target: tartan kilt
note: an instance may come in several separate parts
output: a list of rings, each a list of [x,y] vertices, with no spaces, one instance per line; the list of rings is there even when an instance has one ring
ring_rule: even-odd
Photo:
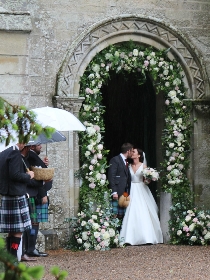
[[[36,205],[37,217],[37,222],[48,222],[48,203],[44,204],[42,204]]]
[[[2,196],[1,198],[0,215],[0,232],[5,233],[10,233],[15,232],[13,233],[23,232],[28,229],[31,229],[31,219],[30,219],[28,203],[25,195],[21,196],[14,196],[16,197],[8,196]]]
[[[122,216],[125,214],[126,208],[123,208],[119,206],[118,201],[119,200],[116,200],[112,199],[111,201],[111,205],[113,214],[119,215]]]
[[[39,222],[37,220],[37,212],[35,203],[35,199],[34,197],[30,197],[29,200],[29,210],[31,221],[31,223],[35,223]]]

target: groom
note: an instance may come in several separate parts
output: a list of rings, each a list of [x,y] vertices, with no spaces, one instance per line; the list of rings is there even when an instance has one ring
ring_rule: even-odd
[[[129,158],[132,156],[133,149],[133,145],[129,143],[124,143],[121,148],[121,153],[110,160],[110,166],[108,171],[108,175],[109,187],[112,191],[112,203],[113,213],[117,215],[118,218],[122,219],[124,215],[125,211],[125,208],[120,207],[118,204],[118,200],[119,198],[125,191],[129,192],[130,188],[131,180],[130,172],[128,167],[127,160]]]

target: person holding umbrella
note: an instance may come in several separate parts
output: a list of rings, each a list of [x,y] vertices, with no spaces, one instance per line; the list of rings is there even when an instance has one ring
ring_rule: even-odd
[[[25,231],[23,235],[22,242],[23,246],[22,250],[21,261],[36,261],[36,258],[33,258],[29,257],[28,252],[32,252],[35,250],[36,240],[37,239],[36,232],[38,222],[37,221],[37,211],[36,207],[37,197],[41,198],[41,199],[45,197],[46,196],[46,192],[44,187],[44,183],[42,180],[38,180],[32,179],[34,180],[30,180],[30,181],[27,185],[26,191],[29,196],[28,201],[29,207],[29,211],[32,225],[32,229],[28,230]],[[26,172],[28,171],[30,167],[30,163],[28,162],[28,158],[31,145],[30,144],[26,144],[23,150],[21,151],[22,159]],[[46,256],[46,253],[39,252],[40,257],[41,256]]]
[[[39,252],[35,247],[38,233],[39,229],[39,223],[42,222],[48,222],[48,200],[47,191],[49,191],[52,187],[52,181],[41,181],[43,182],[44,194],[39,192],[36,197],[36,216],[37,214],[36,220],[37,222],[32,225],[33,227],[33,235],[30,235],[30,245],[27,249],[26,254],[31,257],[44,257],[48,256],[48,254],[43,252]],[[46,158],[45,157],[43,161],[39,156],[41,152],[42,146],[40,142],[36,142],[34,141],[33,145],[30,146],[29,154],[27,159],[29,163],[30,166],[40,166],[43,168],[47,168],[49,163],[48,159]]]

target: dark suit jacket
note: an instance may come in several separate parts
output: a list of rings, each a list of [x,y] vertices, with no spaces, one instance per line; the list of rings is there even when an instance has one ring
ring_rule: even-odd
[[[42,160],[35,152],[31,151],[29,151],[29,155],[27,159],[31,167],[32,166],[41,166],[43,168],[47,168],[47,167]],[[44,185],[45,190],[46,192],[52,188],[52,181],[48,182],[47,181]],[[47,196],[47,193],[46,194]]]
[[[0,153],[0,194],[5,195],[17,196],[21,196],[26,194],[26,187],[29,182],[30,184],[30,175],[26,174],[22,160],[22,157],[20,151],[16,148],[12,146],[8,148]]]
[[[129,189],[130,191],[131,179],[130,172],[123,161],[122,157],[119,155],[114,157],[110,160],[110,166],[108,171],[108,175],[109,187],[112,191],[112,193],[115,192],[117,192],[118,196],[121,196],[126,189]]]

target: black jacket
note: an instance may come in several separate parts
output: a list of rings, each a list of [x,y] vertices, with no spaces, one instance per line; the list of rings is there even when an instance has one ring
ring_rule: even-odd
[[[115,192],[117,192],[119,198],[123,193],[125,191],[129,192],[130,190],[131,181],[131,177],[129,169],[125,164],[122,159],[121,155],[120,155],[113,157],[110,161],[110,166],[108,171],[108,175],[109,187],[112,191],[112,193]]]
[[[29,174],[26,174],[22,160],[22,157],[20,151],[14,146],[8,148],[0,153],[0,194],[4,195],[15,196],[19,196],[24,195],[26,194],[26,190],[27,184],[29,184],[31,180]]]

